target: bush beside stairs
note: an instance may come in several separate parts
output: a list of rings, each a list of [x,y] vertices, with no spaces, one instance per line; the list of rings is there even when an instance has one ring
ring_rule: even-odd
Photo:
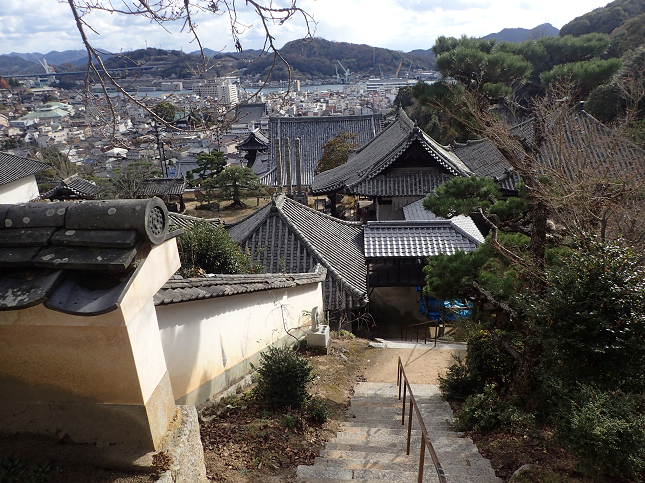
[[[417,482],[421,432],[415,416],[413,414],[412,437],[410,455],[405,455],[409,407],[406,402],[406,424],[401,426],[401,403],[398,399],[398,387],[394,384],[365,382],[357,384],[348,410],[347,419],[334,439],[330,440],[312,466],[298,466],[297,471],[297,483],[346,483],[350,480],[365,483],[412,483]],[[501,479],[497,478],[488,460],[481,456],[471,439],[460,437],[459,433],[450,430],[452,411],[436,386],[428,385],[412,385],[412,390],[418,404],[431,440],[443,469],[448,483],[501,483]],[[433,483],[439,480],[430,456],[426,450],[423,482]]]

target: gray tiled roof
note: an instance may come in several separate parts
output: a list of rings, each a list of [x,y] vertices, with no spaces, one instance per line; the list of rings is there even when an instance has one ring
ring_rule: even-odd
[[[269,146],[269,140],[258,128],[250,133],[248,137],[242,142],[236,145],[236,149],[244,151],[255,150],[267,150]]]
[[[301,285],[322,282],[326,279],[327,270],[318,263],[309,273],[277,274],[270,273],[264,274],[254,274],[230,275],[216,274],[212,276],[186,279],[180,278],[174,278],[168,281],[157,293],[154,297],[154,305],[161,305],[220,297],[260,291],[289,288]]]
[[[446,220],[423,208],[423,199],[421,199],[403,207],[404,216],[407,221],[419,221]],[[447,220],[449,221],[463,230],[482,244],[484,241],[484,237],[473,221],[469,216],[460,215]]]
[[[476,249],[480,241],[449,220],[418,221],[416,222],[404,221],[368,222],[364,230],[365,258],[416,258],[432,256],[442,253],[453,254],[459,250],[469,252]]]
[[[365,196],[424,196],[448,180],[453,177],[432,171],[420,171],[407,171],[394,173],[390,175],[379,175],[356,184],[348,188],[348,192],[359,194]]]
[[[634,176],[638,179],[645,177],[645,151],[624,139],[617,139],[613,131],[585,112],[579,111],[569,115],[561,125],[551,127],[559,131],[545,138],[546,142],[541,146],[537,161],[546,167],[554,169],[574,178],[587,171],[599,171],[610,176],[619,173],[623,175],[627,173]],[[511,129],[511,133],[521,137],[532,143],[534,136],[534,118],[529,120],[515,126]],[[585,166],[576,166],[576,161],[581,162]],[[562,143],[566,143],[566,148],[562,148]]]
[[[267,112],[267,108],[265,103],[245,103],[243,104],[239,104],[236,108],[234,122],[240,122],[245,123],[256,122],[260,120]]]
[[[469,168],[453,153],[448,149],[440,145],[421,130],[411,121],[404,111],[400,110],[396,121],[391,124],[379,135],[369,143],[350,155],[350,158],[346,164],[319,174],[315,177],[312,186],[312,193],[326,193],[340,189],[344,189],[351,193],[363,195],[362,188],[369,189],[370,195],[380,195],[380,193],[374,193],[375,183],[369,184],[370,180],[380,175],[403,155],[414,143],[418,143],[423,150],[429,154],[427,159],[428,167],[440,167],[446,176],[468,176],[472,174]],[[407,186],[408,183],[416,183],[414,175],[405,176],[395,183],[403,183],[405,191],[423,196],[428,192],[418,193],[420,186]],[[389,191],[387,182],[382,182],[381,187]],[[395,177],[400,175],[391,173]]]
[[[82,178],[78,177],[78,175],[75,175],[62,180],[56,187],[41,195],[41,199],[57,197],[58,194],[62,194],[66,198],[85,198],[83,199],[93,198],[100,193],[103,189],[95,184]]]
[[[136,193],[138,197],[169,196],[167,195],[176,196],[183,195],[186,186],[186,182],[185,178],[149,178],[141,181]]]
[[[0,152],[0,186],[8,184],[18,180],[45,170],[51,167],[50,165],[34,160],[6,153],[7,152]]]
[[[313,181],[315,168],[322,154],[322,146],[342,132],[348,132],[357,134],[357,142],[363,145],[367,143],[380,133],[382,128],[382,117],[379,113],[372,115],[346,116],[300,117],[270,117],[269,136],[271,142],[269,154],[272,169],[276,168],[276,138],[282,143],[285,137],[289,139],[291,150],[292,180],[296,180],[295,169],[295,156],[294,147],[296,138],[301,139],[301,150],[302,184],[309,187]],[[284,159],[284,148],[282,148],[282,156]]]
[[[169,212],[169,217],[170,225],[179,227],[184,228],[188,228],[193,226],[198,223],[208,223],[214,226],[219,226],[224,224],[219,218],[213,219],[206,219],[200,218],[178,213]]]
[[[464,144],[454,143],[451,150],[468,166],[471,171],[480,176],[492,178],[500,183],[501,188],[507,190],[514,190],[519,177],[503,155],[489,139],[482,139],[478,140],[471,140]]]
[[[162,243],[170,236],[181,234],[181,229],[168,236],[168,217],[165,205],[157,198],[142,200],[72,201],[29,203],[14,205],[0,205],[0,310],[14,310],[43,304],[49,309],[77,315],[96,315],[115,310],[137,271],[137,257],[144,257],[149,245]]]
[[[327,276],[323,288],[326,309],[330,310],[361,306],[367,303],[367,276],[363,246],[362,224],[358,222],[348,222],[331,217],[292,200],[283,195],[275,195],[273,201],[246,218],[228,228],[229,234],[252,256],[254,261],[264,266],[268,273],[298,273],[309,272],[318,262],[327,269]]]

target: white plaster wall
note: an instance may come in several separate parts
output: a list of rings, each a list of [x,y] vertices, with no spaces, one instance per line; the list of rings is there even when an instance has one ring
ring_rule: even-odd
[[[26,177],[5,185],[0,186],[0,204],[13,204],[24,203],[36,198],[40,195],[34,174]]]
[[[147,402],[162,378],[166,372],[166,364],[164,358],[163,348],[160,340],[155,309],[153,300],[149,299],[148,303],[127,323],[127,330],[131,344],[135,364],[144,402]]]
[[[404,214],[402,208],[396,211],[393,204],[378,204],[376,201],[376,217],[377,221],[384,221],[403,220],[405,219]]]
[[[191,392],[253,355],[285,336],[286,330],[311,324],[309,316],[303,316],[303,311],[310,311],[314,306],[323,307],[321,282],[281,290],[267,291],[157,306],[157,316],[166,363],[169,372],[175,401]]]

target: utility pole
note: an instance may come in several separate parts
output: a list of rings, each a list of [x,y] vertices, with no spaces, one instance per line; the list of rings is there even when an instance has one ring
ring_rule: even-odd
[[[153,119],[152,123],[159,152],[160,161],[162,169],[162,172],[165,178],[168,178],[168,172],[167,165],[165,159],[165,152],[164,145],[162,137],[162,133],[160,133],[157,123]]]

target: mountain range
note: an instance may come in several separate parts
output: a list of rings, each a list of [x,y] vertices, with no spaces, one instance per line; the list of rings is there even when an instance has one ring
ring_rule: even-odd
[[[516,43],[520,43],[526,40],[535,39],[548,36],[558,36],[559,30],[551,25],[550,23],[544,23],[532,29],[516,28],[506,28],[496,33],[489,34],[481,38],[488,40],[493,39],[497,39],[497,41],[504,41]]]

